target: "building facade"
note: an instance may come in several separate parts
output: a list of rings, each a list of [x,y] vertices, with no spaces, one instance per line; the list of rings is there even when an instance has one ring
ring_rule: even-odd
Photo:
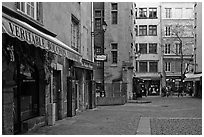
[[[104,54],[107,55],[107,61],[104,62],[104,79],[105,91],[107,96],[111,96],[114,94],[110,91],[121,92],[121,90],[123,90],[128,93],[124,93],[127,98],[129,98],[129,93],[133,92],[132,91],[132,71],[133,69],[131,60],[130,56],[132,52],[133,41],[132,26],[132,3],[130,2],[120,2],[116,3],[112,2],[105,2],[104,5],[104,20],[106,21],[107,25],[107,29],[104,34]],[[114,95],[121,95],[121,93],[117,93]],[[122,83],[127,85],[123,87]],[[111,85],[115,85],[115,87],[111,87]]]
[[[93,87],[93,51],[91,35],[92,29],[91,23],[92,13],[92,3],[83,3],[79,2],[67,3],[16,2],[4,2],[2,5],[2,80],[2,97],[3,101],[2,108],[2,134],[14,134],[20,132],[25,132],[38,126],[55,124],[55,121],[62,119],[68,116],[74,116],[79,111],[83,111],[89,108],[93,108],[95,104],[95,94],[92,89]]]
[[[146,89],[147,93],[145,94],[150,95],[160,95],[161,81],[162,68],[161,55],[161,29],[160,31],[161,26],[160,19],[161,21],[160,12],[160,3],[147,3],[137,2],[135,7],[135,16],[134,27],[135,31],[134,42],[135,49],[134,53],[136,58],[135,57],[134,63],[135,61],[134,68],[134,78],[137,78],[142,79],[137,90],[144,89]]]
[[[193,32],[194,20],[194,3],[192,2],[162,2],[161,5],[161,14],[162,32],[161,30],[162,39],[161,43],[163,50],[162,54],[163,58],[163,66],[164,70],[162,75],[166,80],[166,82],[167,86],[171,86],[172,87],[174,91],[180,87],[185,87],[184,84],[186,84],[190,86],[192,83],[184,83],[184,75],[192,71],[193,65],[192,67],[193,56],[194,36]]]

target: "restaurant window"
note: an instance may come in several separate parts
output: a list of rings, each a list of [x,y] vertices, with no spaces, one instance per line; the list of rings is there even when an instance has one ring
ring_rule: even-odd
[[[149,8],[149,18],[157,18],[157,8]]]
[[[118,56],[118,44],[116,43],[111,43],[111,48],[112,48],[111,52],[112,58],[112,64],[117,64]]]
[[[147,43],[140,43],[139,46],[139,50],[141,54],[147,54]]]
[[[75,18],[77,17],[72,16],[71,29],[71,46],[74,50],[78,51],[79,49],[79,21]]]
[[[117,24],[118,22],[118,16],[117,18],[118,14],[118,4],[116,3],[111,3],[111,14],[112,20],[112,24]]]
[[[166,18],[171,18],[172,15],[171,11],[172,13],[172,9],[170,8],[165,8],[166,14]]]
[[[139,8],[139,18],[147,18],[147,8]]]
[[[165,62],[165,70],[166,72],[170,72],[171,70],[171,63],[169,62]]]
[[[152,54],[157,54],[157,43],[149,43],[149,53]]]
[[[142,36],[146,36],[147,34],[147,25],[140,25],[139,28],[139,35]]]
[[[27,64],[26,65],[20,64],[20,75],[19,73],[20,79],[19,83],[20,95],[20,102],[21,110],[20,108],[21,116],[21,120],[25,120],[33,117],[38,116],[39,108],[39,94],[38,89],[39,81],[37,69]]]
[[[149,25],[149,35],[152,36],[157,36],[157,26],[155,25]]]
[[[165,47],[164,51],[166,51],[163,53],[167,54],[170,54],[171,53],[170,50],[170,44],[165,44],[165,45],[164,49]]]
[[[139,62],[139,72],[147,72],[147,62]]]
[[[149,72],[157,72],[158,70],[158,62],[149,62]]]

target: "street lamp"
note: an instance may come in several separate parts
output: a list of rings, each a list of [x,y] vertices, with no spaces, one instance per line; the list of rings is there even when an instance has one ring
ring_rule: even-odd
[[[101,30],[96,32],[97,31],[91,32],[92,36],[97,36],[98,34],[105,33],[105,32],[107,29],[107,24],[103,19],[102,24],[102,29]]]

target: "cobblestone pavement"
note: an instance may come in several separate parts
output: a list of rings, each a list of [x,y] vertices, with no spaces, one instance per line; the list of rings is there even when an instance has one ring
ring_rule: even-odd
[[[151,134],[158,135],[166,134],[167,135],[178,135],[176,134],[183,135],[188,134],[195,135],[193,134],[200,135],[202,130],[202,99],[195,98],[189,97],[181,97],[179,98],[174,96],[169,98],[163,97],[152,97],[142,98],[145,100],[150,100],[152,103],[146,103],[142,104],[138,103],[128,103],[124,105],[108,106],[99,106],[95,109],[79,113],[75,117],[69,118],[62,120],[57,121],[54,126],[47,126],[25,133],[32,135],[32,134],[61,135],[116,135],[132,135],[137,134],[138,124],[139,126],[141,117],[148,117],[150,120]]]

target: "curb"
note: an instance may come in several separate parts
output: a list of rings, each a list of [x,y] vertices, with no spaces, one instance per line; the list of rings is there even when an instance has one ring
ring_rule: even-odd
[[[153,103],[150,101],[138,100],[129,100],[131,101],[127,101],[127,103],[136,103],[140,104],[147,103]]]

